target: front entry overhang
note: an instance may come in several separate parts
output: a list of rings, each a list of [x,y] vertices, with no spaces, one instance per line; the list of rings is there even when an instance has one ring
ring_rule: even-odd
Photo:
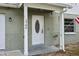
[[[64,22],[63,11],[62,13],[60,12],[64,10],[62,9],[64,8],[59,7],[51,6],[53,5],[41,4],[24,4],[24,55],[28,55],[28,50],[29,52],[28,47],[28,8],[30,7],[31,8],[35,8],[40,9],[47,10],[60,11],[59,15],[60,13],[60,19],[59,17],[60,22],[61,26],[60,24],[60,49],[63,50],[64,50]]]
[[[31,3],[29,4],[28,2],[28,5],[27,3],[28,7],[32,8],[41,9],[54,11],[57,10],[58,11],[62,11],[64,9],[62,7],[52,6],[51,4],[39,3]]]

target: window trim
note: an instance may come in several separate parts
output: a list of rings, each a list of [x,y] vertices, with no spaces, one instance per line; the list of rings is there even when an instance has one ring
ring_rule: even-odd
[[[73,19],[74,21],[74,32],[65,32],[64,30],[64,34],[76,34],[76,26],[75,19],[73,18],[63,18],[66,19]],[[64,25],[65,27],[65,24]]]
[[[64,32],[64,34],[76,34],[76,32]]]

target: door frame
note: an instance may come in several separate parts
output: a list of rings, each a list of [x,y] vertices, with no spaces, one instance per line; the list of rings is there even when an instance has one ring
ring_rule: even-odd
[[[33,15],[36,16],[43,16],[44,18],[44,23],[43,21],[44,27],[44,45],[45,43],[45,16],[44,15],[32,14],[33,17]],[[32,43],[32,42],[31,41],[31,43]],[[32,44],[32,46],[33,46],[33,45]]]

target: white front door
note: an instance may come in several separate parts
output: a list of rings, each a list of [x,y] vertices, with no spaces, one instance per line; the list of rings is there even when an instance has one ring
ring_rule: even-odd
[[[36,15],[32,15],[32,45],[44,44],[44,16]]]
[[[5,15],[4,14],[0,14],[0,49],[5,49]]]

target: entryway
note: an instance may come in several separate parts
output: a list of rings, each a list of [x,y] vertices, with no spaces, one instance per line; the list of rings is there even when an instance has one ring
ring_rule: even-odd
[[[47,53],[57,51],[60,49],[52,44],[54,42],[53,39],[53,16],[52,18],[53,14],[50,14],[53,12],[49,10],[37,9],[33,8],[29,8],[28,11],[28,43],[29,41],[28,46],[28,54],[31,55],[35,55]]]
[[[35,45],[44,44],[44,16],[38,15],[32,15],[32,45]]]

